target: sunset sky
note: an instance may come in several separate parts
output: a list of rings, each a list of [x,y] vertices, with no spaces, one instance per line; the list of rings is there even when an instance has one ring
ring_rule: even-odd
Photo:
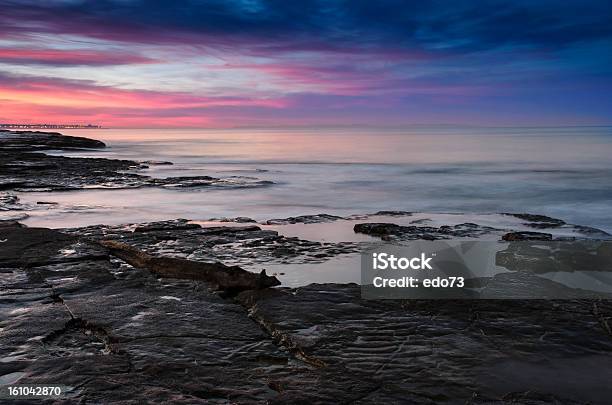
[[[98,0],[0,1],[0,122],[91,123],[112,127],[204,127],[360,125],[393,126],[424,124],[497,125],[612,125],[612,6],[610,1],[369,1],[253,0],[231,1],[168,1]]]

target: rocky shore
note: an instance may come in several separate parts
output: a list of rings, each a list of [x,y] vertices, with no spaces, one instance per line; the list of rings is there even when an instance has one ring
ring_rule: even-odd
[[[272,219],[259,224],[249,218],[224,219],[213,225],[203,225],[184,219],[136,224],[60,229],[26,227],[16,220],[0,220],[0,384],[61,384],[69,387],[68,396],[48,403],[288,404],[464,403],[477,404],[605,404],[612,394],[612,303],[608,300],[363,300],[358,284],[312,284],[294,288],[279,286],[275,275],[252,271],[274,264],[322,263],[343,255],[356,254],[377,241],[402,243],[420,239],[435,240],[488,237],[492,240],[567,240],[610,239],[604,231],[569,224],[554,218],[525,214],[503,214],[518,221],[515,228],[486,226],[470,222],[442,225],[411,217],[411,212],[393,211],[344,218],[326,214]],[[79,138],[56,140],[57,135],[24,134],[25,138],[1,142],[0,183],[6,192],[0,201],[0,209],[11,214],[19,210],[19,200],[8,191],[59,187],[148,187],[161,185],[139,173],[140,162],[55,157],[39,152],[45,148],[102,147]],[[269,226],[335,223],[352,224],[354,235],[365,235],[371,242],[325,242],[287,236]],[[506,258],[517,266],[524,266],[520,251],[509,251]],[[530,271],[518,269],[514,282],[531,283]],[[555,234],[559,231],[579,235],[571,238]]]
[[[97,149],[106,148],[104,143],[86,138],[66,136],[55,133],[33,132],[12,132],[0,130],[0,193],[5,190],[26,191],[60,191],[84,189],[94,189],[155,187],[172,188],[203,187],[243,187],[266,186],[271,182],[238,176],[223,178],[216,178],[208,176],[175,177],[165,178],[154,178],[140,173],[151,164],[168,164],[168,162],[139,162],[124,160],[97,158],[73,158],[46,154],[40,151],[58,149],[66,150]]]

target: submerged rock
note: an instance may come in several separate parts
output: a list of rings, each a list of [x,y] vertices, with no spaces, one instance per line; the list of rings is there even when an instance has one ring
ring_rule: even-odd
[[[551,241],[553,237],[551,233],[546,233],[527,231],[523,231],[521,232],[511,232],[507,233],[502,236],[502,240],[507,241],[527,241],[532,240]]]
[[[390,240],[394,239],[403,240],[416,240],[418,239],[427,240],[448,239],[452,237],[478,237],[498,230],[494,228],[479,225],[472,223],[464,223],[451,226],[445,225],[438,227],[409,225],[411,226],[403,226],[391,223],[362,223],[354,225],[354,232],[366,234],[382,238],[384,240]]]
[[[412,216],[413,214],[414,213],[408,211],[394,210],[382,210],[384,211],[379,211],[371,215],[378,216],[398,216],[396,217],[403,216]]]
[[[556,228],[565,225],[565,221],[558,219],[542,215],[535,214],[521,213],[503,213],[503,215],[512,216],[529,222],[523,224],[533,228],[538,228],[542,229],[547,228]]]
[[[279,225],[294,224],[298,223],[307,224],[329,222],[333,222],[338,220],[345,219],[343,217],[327,214],[315,214],[313,215],[306,215],[294,217],[290,217],[281,219],[271,219],[264,222],[264,224],[269,225]]]
[[[240,223],[254,223],[258,222],[249,217],[244,217],[240,216],[242,217],[226,218],[213,218],[209,220],[212,221],[227,222]]]
[[[143,232],[166,231],[174,231],[194,229],[200,229],[201,227],[199,224],[192,223],[185,219],[176,219],[178,220],[153,222],[137,226],[134,228],[134,232]]]

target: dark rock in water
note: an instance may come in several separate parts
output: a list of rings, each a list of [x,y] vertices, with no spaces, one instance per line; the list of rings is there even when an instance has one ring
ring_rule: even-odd
[[[0,211],[20,211],[24,210],[28,208],[28,206],[20,202],[19,198],[15,195],[10,193],[0,191]]]
[[[552,234],[546,233],[526,231],[520,232],[511,232],[507,233],[502,236],[502,240],[507,241],[524,241],[535,240],[548,241],[552,240]]]
[[[402,240],[415,240],[419,239],[426,240],[449,239],[451,237],[476,237],[496,231],[496,229],[471,223],[464,223],[451,226],[445,225],[440,227],[420,226],[413,225],[407,226],[402,226],[391,223],[361,223],[354,226],[354,232],[380,237],[384,240],[391,240],[394,238]]]
[[[414,214],[412,212],[396,210],[382,210],[384,211],[379,211],[371,215],[382,216],[410,216]]]
[[[163,166],[164,165],[173,165],[173,163],[168,161],[164,161],[146,160],[148,161],[143,161],[140,163],[147,165]]]
[[[272,219],[265,221],[265,225],[281,225],[301,223],[306,224],[319,223],[328,222],[332,222],[343,219],[342,217],[328,214],[316,214],[314,215],[306,215],[294,217],[285,218],[281,219]]]
[[[580,225],[573,225],[573,228],[578,232],[582,234],[587,235],[591,237],[595,237],[599,238],[608,239],[611,235],[608,233],[602,230],[592,227]]]
[[[4,152],[0,156],[0,190],[7,190],[18,189],[27,191],[32,190],[71,190],[96,187],[101,188],[119,188],[140,187],[144,185],[146,178],[130,171],[137,168],[134,161],[85,158],[69,158],[58,156],[52,156],[40,153]]]
[[[388,235],[400,233],[402,228],[408,228],[406,227],[402,227],[396,224],[388,223],[363,223],[361,224],[356,224],[354,227],[354,232],[367,234],[374,235]]]
[[[25,219],[29,217],[29,215],[23,211],[32,209],[32,204],[26,203],[21,202],[19,198],[15,195],[11,193],[5,192],[0,191],[0,213],[2,213],[2,218],[5,220],[12,220],[19,221]]]
[[[512,216],[524,220],[529,221],[523,225],[525,225],[534,228],[544,229],[547,228],[556,228],[565,225],[565,221],[558,219],[542,215],[535,214],[521,213],[503,213],[503,215]]]
[[[52,156],[42,153],[32,152],[48,149],[72,149],[101,148],[105,147],[104,143],[91,139],[65,136],[55,133],[23,132],[25,133],[4,132],[0,134],[0,190],[37,191],[61,191],[98,188],[103,189],[139,188],[145,187],[182,188],[207,187],[261,187],[274,183],[252,178],[238,178],[234,176],[226,178],[215,178],[207,176],[180,177],[159,179],[139,174],[137,171],[146,167],[142,163],[126,160],[95,158],[71,158],[60,156]],[[0,199],[0,209],[4,203]]]
[[[124,160],[93,158],[70,158],[59,156],[52,156],[40,153],[4,152],[0,156],[0,190],[42,191],[43,190],[60,191],[97,188],[101,189],[118,188],[160,187],[169,188],[214,187],[256,187],[270,184],[254,180],[243,180],[216,178],[206,176],[184,177],[158,179],[142,175],[135,172],[141,168],[136,162]]]
[[[0,193],[0,207],[6,207],[10,205],[15,205],[17,204],[19,200],[17,196],[11,194],[5,193]],[[4,208],[8,210],[10,208]]]
[[[212,221],[226,222],[241,223],[254,223],[258,222],[249,217],[236,217],[234,218],[225,218],[216,219],[214,218],[210,220]]]
[[[178,219],[173,221],[165,221],[153,222],[138,226],[134,230],[134,232],[143,232],[166,231],[176,231],[194,229],[198,229],[202,227],[198,224],[192,223],[185,219]]]
[[[94,149],[105,148],[106,146],[103,142],[83,137],[68,136],[53,132],[27,131],[0,131],[0,149],[7,150],[32,151],[37,150],[63,149],[67,150],[72,149]]]

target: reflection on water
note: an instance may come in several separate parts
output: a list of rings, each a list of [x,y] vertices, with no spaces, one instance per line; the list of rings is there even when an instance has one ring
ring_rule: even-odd
[[[495,129],[420,128],[407,131],[343,130],[292,131],[284,130],[72,130],[65,133],[103,139],[111,147],[104,151],[63,153],[72,155],[175,162],[174,166],[153,166],[145,173],[159,177],[201,175],[220,176],[245,175],[275,182],[271,187],[230,190],[170,190],[152,189],[130,190],[93,190],[59,193],[20,193],[25,202],[56,201],[58,206],[46,206],[31,212],[27,224],[59,227],[103,223],[119,223],[183,217],[194,219],[218,217],[249,216],[259,220],[305,214],[327,213],[345,215],[391,209],[438,212],[533,212],[562,218],[571,222],[594,226],[612,231],[612,158],[612,128]],[[75,206],[88,206],[92,209],[76,210]]]

